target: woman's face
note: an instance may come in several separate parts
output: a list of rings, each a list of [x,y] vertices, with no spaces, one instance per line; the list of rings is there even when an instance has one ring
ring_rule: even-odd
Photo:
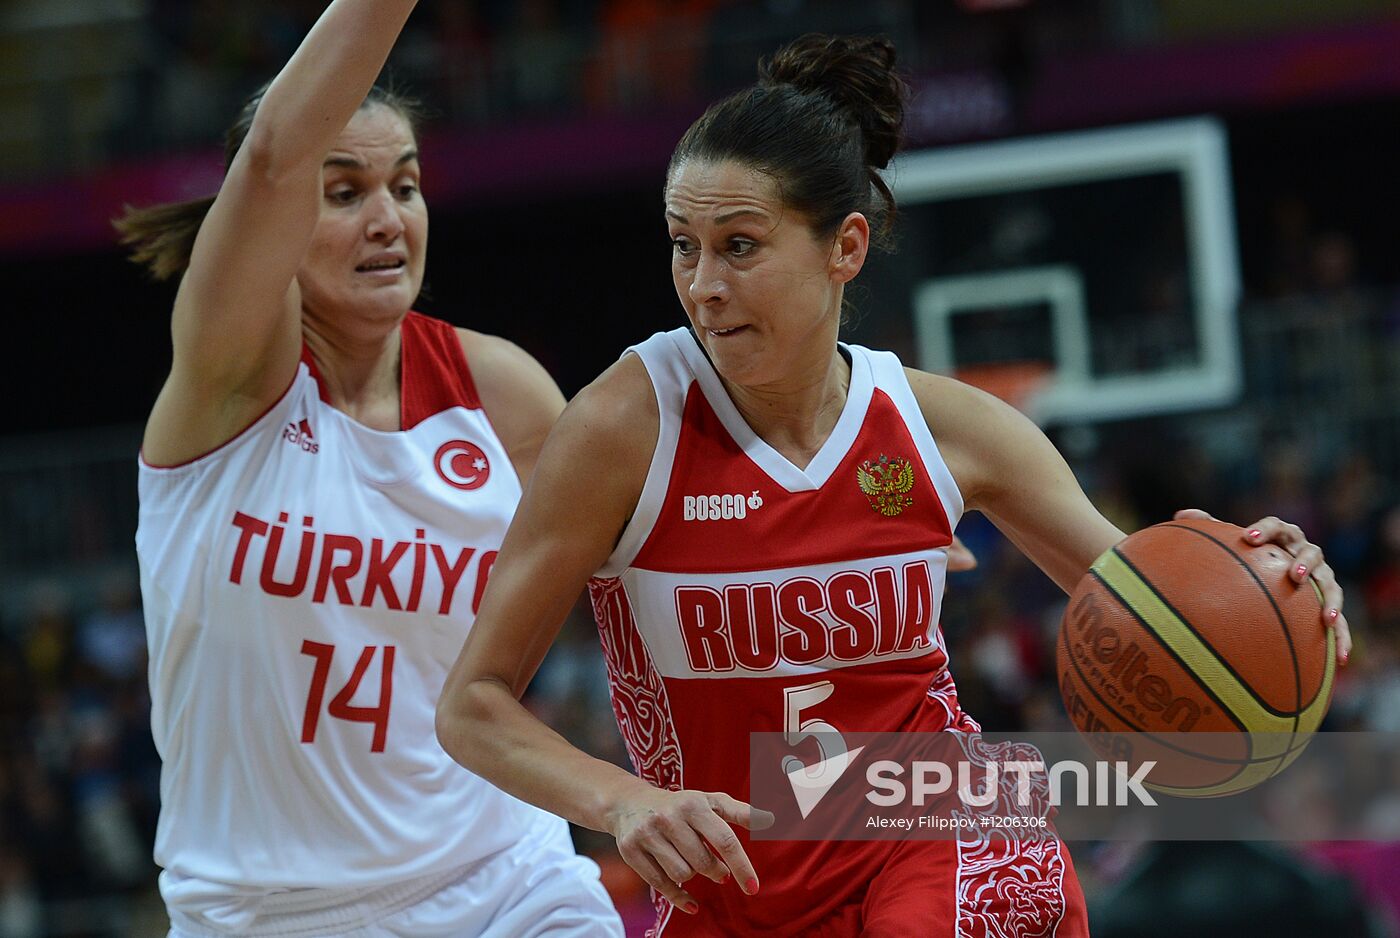
[[[819,238],[805,215],[783,204],[775,179],[737,161],[685,161],[674,169],[666,191],[666,219],[673,244],[672,273],[676,291],[697,336],[720,374],[730,382],[749,387],[771,386],[798,378],[815,363],[829,360],[838,333],[843,285],[860,270],[870,233],[864,216],[852,213],[833,237]]]
[[[339,318],[348,312],[375,319],[398,320],[417,298],[423,279],[428,227],[427,209],[419,188],[420,174],[416,140],[406,119],[389,106],[372,105],[358,111],[335,142],[323,165],[321,213],[297,277],[304,308],[324,318]]]

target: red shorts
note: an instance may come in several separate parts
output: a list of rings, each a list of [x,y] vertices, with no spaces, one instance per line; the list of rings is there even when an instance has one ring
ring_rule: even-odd
[[[890,843],[849,843],[841,846],[860,853],[881,848],[887,855],[871,876],[862,883],[848,883],[843,902],[832,908],[830,891],[804,890],[802,883],[767,881],[756,896],[744,897],[732,886],[712,890],[708,881],[695,879],[686,885],[702,904],[699,913],[692,916],[665,906],[652,935],[658,938],[687,938],[754,935],[766,938],[855,938],[1089,938],[1086,905],[1066,845],[1058,841],[1010,843],[1000,838],[977,842],[913,840]],[[774,917],[776,908],[786,909],[790,915]],[[826,906],[815,920],[810,912]]]

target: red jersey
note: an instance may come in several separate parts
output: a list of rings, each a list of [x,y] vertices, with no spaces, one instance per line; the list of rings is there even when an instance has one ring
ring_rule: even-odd
[[[659,437],[639,503],[614,553],[589,586],[608,664],[614,710],[637,772],[659,788],[722,791],[748,802],[749,733],[811,729],[851,732],[978,730],[959,706],[938,624],[949,544],[964,504],[895,355],[842,345],[852,370],[847,400],[831,435],[807,467],[797,467],[757,436],[740,415],[692,334],[680,328],[630,349],[647,367],[660,407]],[[940,868],[937,884],[895,891],[946,925],[924,918],[920,935],[1002,934],[975,921],[986,898],[970,898],[987,879],[1033,879],[1036,893],[1060,897],[1043,910],[1049,936],[1064,913],[1064,880],[1073,878],[1066,850],[1021,863],[992,864],[977,876],[963,876],[966,846],[953,843],[754,841],[738,830],[760,878],[761,892],[752,898],[697,876],[686,885],[702,907],[697,917],[678,912],[659,897],[656,936],[843,933],[859,927],[859,907],[893,857],[911,853]],[[1041,934],[1018,921],[1016,935]]]

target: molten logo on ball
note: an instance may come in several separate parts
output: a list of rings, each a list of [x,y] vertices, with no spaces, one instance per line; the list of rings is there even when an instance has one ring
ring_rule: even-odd
[[[1098,557],[1073,592],[1057,644],[1057,669],[1063,695],[1076,726],[1089,734],[1091,747],[1110,737],[1127,740],[1137,756],[1157,758],[1160,767],[1149,787],[1169,794],[1190,797],[1213,797],[1247,790],[1283,770],[1303,749],[1328,708],[1336,648],[1322,622],[1322,605],[1313,589],[1299,586],[1288,576],[1293,558],[1273,545],[1250,547],[1241,528],[1215,521],[1190,519],[1164,523],[1135,533]]]
[[[1117,629],[1102,622],[1095,595],[1085,595],[1076,607],[1078,632],[1070,646],[1075,660],[1085,667],[1097,685],[1094,689],[1123,715],[1140,723],[1148,712],[1161,714],[1160,720],[1168,728],[1189,733],[1201,717],[1201,706],[1187,697],[1172,696],[1171,687],[1165,679],[1148,671],[1148,657],[1134,640],[1125,644]],[[1090,731],[1105,731],[1107,726],[1098,728],[1082,727]]]

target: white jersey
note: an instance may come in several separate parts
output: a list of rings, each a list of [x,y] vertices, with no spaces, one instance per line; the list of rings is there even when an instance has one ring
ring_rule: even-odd
[[[433,713],[446,675],[460,650],[522,489],[507,454],[480,405],[455,331],[448,324],[411,313],[402,326],[402,432],[367,429],[323,400],[314,362],[307,355],[287,392],[256,422],[227,445],[188,464],[165,469],[141,463],[138,549],[151,659],[152,729],[163,764],[155,860],[167,870],[212,884],[272,888],[348,888],[406,880],[457,868],[506,848],[542,814],[453,763],[436,741]]]

